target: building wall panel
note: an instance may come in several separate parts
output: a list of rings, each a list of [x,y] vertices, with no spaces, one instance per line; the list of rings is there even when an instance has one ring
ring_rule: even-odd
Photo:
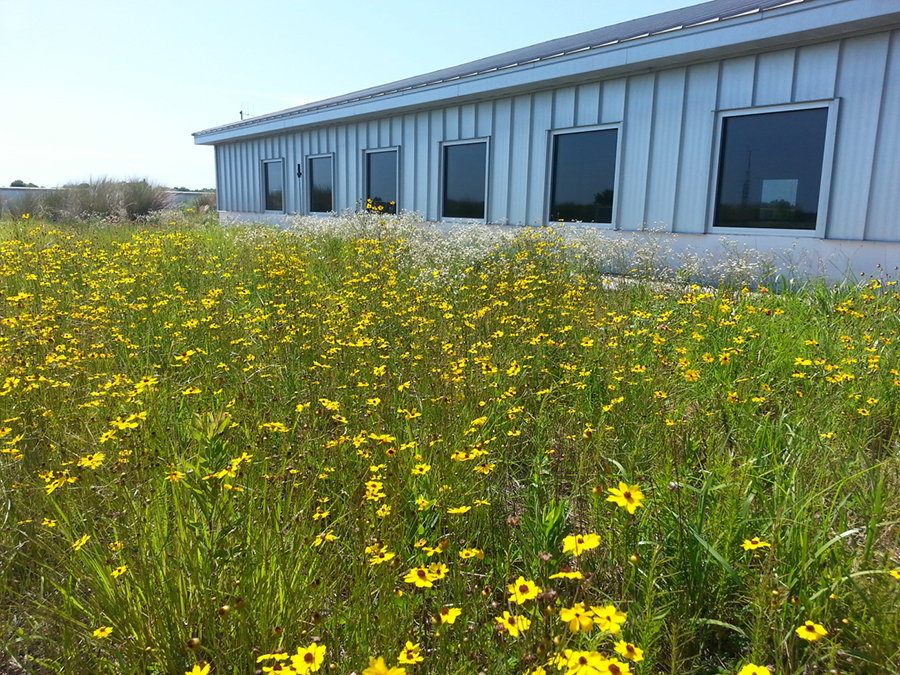
[[[576,109],[574,126],[587,126],[597,124],[600,119],[600,90],[601,86],[599,82],[580,85],[577,88]]]
[[[489,159],[490,175],[494,177],[489,186],[490,192],[488,202],[488,219],[492,222],[501,222],[508,218],[508,211],[509,183],[508,178],[511,154],[510,147],[510,130],[512,126],[512,101],[507,97],[494,102],[493,111],[492,132],[489,151]]]
[[[686,69],[681,68],[660,72],[656,82],[652,135],[649,157],[650,166],[646,198],[645,214],[647,225],[650,229],[663,229],[670,232],[673,228],[677,172],[672,168],[677,166],[681,145],[682,116],[686,78]]]
[[[882,104],[878,125],[875,147],[874,163],[864,239],[876,241],[900,241],[900,31],[893,31],[889,44]]]
[[[459,106],[450,106],[444,110],[443,140],[449,141],[458,140],[460,136]]]
[[[719,77],[719,95],[717,109],[724,110],[742,108],[751,106],[753,102],[753,91],[756,69],[756,55],[750,55],[721,62]]]
[[[758,106],[781,104],[786,104],[792,101],[795,55],[795,49],[789,49],[768,53],[760,54],[756,62],[756,78],[753,105]]]
[[[530,153],[527,162],[528,175],[527,192],[525,199],[527,206],[523,223],[530,225],[538,225],[544,220],[545,188],[547,183],[549,130],[553,127],[554,107],[554,96],[552,91],[537,92],[533,97],[531,124]],[[574,107],[574,91],[568,103],[568,111]],[[565,126],[572,126],[570,121]]]
[[[405,161],[413,161],[415,169],[415,198],[411,208],[419,212],[427,219],[429,218],[428,209],[428,202],[430,171],[429,137],[430,116],[428,112],[420,112],[415,115],[415,144],[413,150],[413,157],[407,157]]]
[[[576,98],[576,87],[568,87],[553,91],[553,113],[550,126],[557,129],[575,126]]]
[[[444,116],[441,110],[431,111],[429,132],[428,149],[430,157],[429,167],[428,194],[427,206],[425,212],[427,220],[438,220],[440,216],[441,202],[442,197],[439,183],[441,182],[441,163],[442,159],[440,150],[441,144],[445,139]]]
[[[254,211],[260,211],[259,207],[255,204],[251,203],[248,196],[249,185],[255,174],[254,167],[250,164],[249,149],[250,142],[243,142],[237,145],[238,154],[239,176],[239,188],[236,199],[239,210]]]
[[[838,239],[863,239],[868,207],[869,186],[871,180],[882,93],[887,64],[889,33],[846,39],[841,45],[836,94],[841,100],[838,122],[826,237]]]
[[[400,174],[399,197],[399,210],[415,211],[416,185],[415,158],[416,154],[415,116],[409,114],[402,117],[402,135],[399,142],[400,147],[398,157]]]
[[[461,106],[460,111],[460,128],[459,132],[461,138],[472,138],[476,137],[476,113],[477,107],[473,104]]]
[[[616,229],[627,230],[641,230],[645,224],[645,204],[647,193],[647,182],[650,157],[650,143],[655,83],[655,74],[646,74],[629,78],[627,83],[624,116],[620,141],[619,192],[616,198],[617,204],[615,222]]]
[[[362,170],[359,166],[359,160],[362,156],[363,147],[360,143],[358,130],[359,124],[353,124],[348,127],[348,132],[345,136],[346,152],[343,156],[336,156],[334,167],[336,175],[343,175],[343,181],[336,181],[343,189],[337,191],[351,198],[354,208],[356,199],[362,196]],[[307,193],[306,207],[308,211],[309,197]]]
[[[494,101],[489,101],[477,104],[476,126],[474,134],[477,137],[489,137],[493,135],[493,121]]]
[[[245,210],[249,211],[249,205],[244,205],[241,196],[243,189],[242,185],[247,169],[243,166],[241,150],[242,143],[235,143],[230,146],[230,159],[232,167],[232,178],[233,188],[231,197],[231,201],[235,210],[240,211]]]
[[[622,122],[624,115],[626,83],[625,79],[608,80],[602,83],[601,102],[601,116],[599,121],[604,124]]]
[[[797,102],[830,99],[834,97],[838,62],[840,50],[840,41],[835,40],[829,42],[804,46],[799,48],[796,55],[793,100]]]
[[[526,196],[528,184],[528,160],[530,152],[531,142],[530,134],[531,128],[531,117],[532,95],[528,94],[513,98],[512,122],[510,145],[509,182],[509,193],[507,197],[507,210],[510,224],[523,224],[527,222],[526,205]],[[502,176],[498,176],[497,180],[502,181]]]
[[[706,226],[706,212],[709,190],[713,189],[710,182],[714,136],[715,110],[718,95],[719,69],[717,62],[692,66],[688,68],[683,112],[681,154],[677,168],[675,214],[673,228],[675,232],[692,233],[704,233]]]
[[[233,174],[234,189],[232,199],[235,210],[242,211],[251,211],[250,204],[245,204],[242,197],[243,191],[243,182],[247,179],[249,168],[244,165],[243,160],[242,143],[234,143],[231,149],[232,160],[234,169]]]

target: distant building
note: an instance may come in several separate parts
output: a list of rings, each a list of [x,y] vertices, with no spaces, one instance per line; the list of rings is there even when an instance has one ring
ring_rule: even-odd
[[[720,234],[759,247],[801,245],[824,255],[849,249],[838,241],[858,243],[853,255],[865,263],[900,264],[900,239],[900,2],[896,0],[717,0],[562,38],[382,86],[197,132],[194,143],[215,146],[219,210],[256,219],[294,213],[313,214],[377,206],[417,211],[430,221],[462,219],[524,226],[574,220],[622,232],[659,229],[680,234],[695,246],[706,246]]]

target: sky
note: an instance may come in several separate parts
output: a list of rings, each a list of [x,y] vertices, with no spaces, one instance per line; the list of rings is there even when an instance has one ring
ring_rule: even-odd
[[[104,177],[119,179],[145,178],[168,187],[208,188],[216,185],[213,147],[193,145],[192,132],[239,120],[241,114],[259,115],[440,69],[525,46],[693,4],[697,0],[559,0],[552,4],[545,0],[329,0],[0,0],[3,64],[0,74],[0,187],[17,179],[49,187]]]

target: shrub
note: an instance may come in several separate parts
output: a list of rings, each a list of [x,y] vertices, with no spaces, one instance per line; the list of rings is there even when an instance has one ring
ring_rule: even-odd
[[[64,189],[56,189],[44,194],[41,199],[41,214],[43,218],[52,222],[61,222],[73,219],[73,214],[70,213],[69,196],[68,191]]]
[[[109,219],[116,219],[122,215],[121,202],[121,184],[106,177],[102,177],[90,182],[66,187],[69,204],[69,210],[75,218],[85,220],[94,218]]]
[[[216,191],[205,191],[198,195],[195,201],[197,211],[201,213],[204,208],[207,210],[213,210],[217,209],[217,200]]]
[[[8,200],[5,205],[5,209],[10,218],[17,221],[27,214],[38,216],[41,212],[41,199],[39,194],[28,192],[18,197]]]
[[[163,210],[170,205],[170,199],[166,188],[149,182],[143,178],[142,180],[132,180],[121,184],[122,204],[127,218],[133,221],[146,216],[151,212]]]

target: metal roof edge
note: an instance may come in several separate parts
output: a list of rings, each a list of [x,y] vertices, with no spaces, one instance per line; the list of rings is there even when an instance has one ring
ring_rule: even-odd
[[[409,92],[454,82],[489,76],[518,69],[525,71],[548,61],[580,57],[616,46],[622,50],[656,40],[669,40],[699,31],[718,30],[726,25],[733,26],[791,14],[807,8],[812,9],[838,5],[883,4],[883,0],[791,0],[780,2],[758,2],[756,6],[731,15],[710,18],[693,24],[681,24],[656,31],[609,41],[596,45],[573,45],[573,49],[554,52],[545,56],[504,64],[495,64],[483,70],[465,69],[461,72],[450,69],[436,71],[412,78],[316,102],[295,108],[286,109],[246,120],[203,130],[194,133],[195,144],[213,144],[240,137],[271,133],[287,127],[284,123],[288,118],[300,119],[330,109],[349,106],[377,98],[397,100],[399,108],[406,107],[402,100]],[[498,58],[507,54],[526,53],[522,49],[455,67],[457,69]],[[569,38],[559,38],[535,46],[549,45],[596,32],[589,31]],[[681,10],[646,17],[650,19],[669,14],[679,14]],[[692,50],[682,49],[671,56],[687,54]],[[348,109],[346,118],[360,114]],[[696,8],[715,3],[705,3],[684,9]],[[415,82],[420,78],[427,78],[433,74],[436,78]],[[275,129],[271,124],[282,121]],[[608,28],[634,23],[626,22]],[[790,9],[798,4],[806,7]],[[391,89],[393,84],[404,86]],[[303,126],[301,121],[292,126]],[[263,126],[267,129],[252,130]],[[776,16],[771,14],[782,9]],[[844,22],[834,21],[837,26]]]

